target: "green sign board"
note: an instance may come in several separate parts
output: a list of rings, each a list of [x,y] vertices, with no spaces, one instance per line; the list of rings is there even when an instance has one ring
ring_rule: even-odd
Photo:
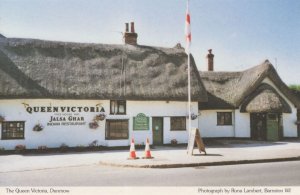
[[[149,117],[148,117],[144,114],[143,113],[139,113],[136,117],[133,117],[133,130],[149,130]]]

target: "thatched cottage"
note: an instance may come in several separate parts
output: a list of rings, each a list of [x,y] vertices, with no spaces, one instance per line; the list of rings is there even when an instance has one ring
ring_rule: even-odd
[[[74,147],[79,147],[97,144],[107,146],[128,146],[132,137],[138,144],[144,144],[147,137],[152,144],[169,144],[174,138],[180,143],[187,143],[188,139],[187,124],[187,56],[179,44],[173,48],[165,48],[137,45],[137,35],[132,22],[130,33],[128,23],[124,34],[125,45],[112,45],[48,41],[32,39],[21,39],[0,37],[0,148],[13,149],[17,145],[24,145],[28,148],[58,147],[67,145]],[[287,87],[281,80],[272,65],[267,61],[260,65],[241,72],[214,72],[213,55],[210,50],[208,57],[209,71],[199,73],[193,58],[191,57],[191,82],[192,111],[193,115],[192,126],[199,127],[202,137],[236,137],[251,138],[259,140],[277,140],[283,137],[297,137],[296,114],[296,107],[300,108],[300,101]]]
[[[208,60],[208,71],[200,71],[201,78],[207,91],[208,97],[208,101],[204,103],[199,103],[199,110],[201,114],[199,118],[199,127],[204,137],[230,137],[251,138],[257,140],[278,140],[284,137],[298,137],[296,121],[297,121],[297,107],[300,108],[300,100],[282,81],[274,68],[268,60],[259,65],[241,72],[226,72],[214,71],[214,67],[213,60],[214,56],[209,49]]]
[[[36,148],[40,146],[55,147],[66,145],[74,147],[95,144],[107,146],[128,146],[132,137],[137,144],[143,144],[148,137],[153,144],[169,144],[173,138],[180,143],[186,143],[188,138],[186,117],[187,113],[187,56],[183,48],[178,45],[174,48],[162,48],[137,45],[137,36],[132,23],[130,33],[127,24],[124,36],[126,45],[91,44],[59,42],[29,39],[0,38],[0,111],[1,121],[0,147],[11,149],[20,144],[24,145],[28,148]],[[207,94],[193,59],[191,57],[191,77],[192,111],[195,117],[198,113],[198,102],[207,102]],[[192,120],[192,126],[198,126],[198,119]]]

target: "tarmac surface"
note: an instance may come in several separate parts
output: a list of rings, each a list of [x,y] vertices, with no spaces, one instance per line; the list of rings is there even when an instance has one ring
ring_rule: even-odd
[[[127,150],[118,150],[89,152],[67,153],[37,154],[17,154],[0,156],[0,173],[46,169],[50,169],[62,167],[72,167],[96,164],[100,166],[102,165],[124,167],[149,168],[177,168],[182,167],[205,166],[223,165],[252,163],[285,161],[300,160],[300,139],[293,140],[274,142],[270,142],[243,140],[215,140],[206,144],[206,149],[207,155],[200,154],[196,147],[193,151],[194,155],[192,156],[187,155],[187,147],[182,145],[178,146],[159,146],[151,149],[151,155],[155,158],[151,159],[142,159],[145,153],[145,150],[136,150],[136,154],[141,159],[133,160],[128,160],[129,154],[129,146]]]
[[[142,150],[136,150],[137,157],[140,159],[132,160],[128,160],[129,155],[129,151],[120,151],[116,154],[110,155],[106,153],[101,156],[100,164],[105,165],[127,167],[152,168],[176,168],[183,167],[208,166],[254,163],[300,160],[300,141],[298,140],[291,141],[273,142],[238,140],[218,140],[206,145],[206,155],[202,152],[200,153],[198,149],[194,148],[193,155],[187,155],[187,146],[175,147],[167,146],[156,147],[150,151],[153,159],[142,159],[146,152]]]

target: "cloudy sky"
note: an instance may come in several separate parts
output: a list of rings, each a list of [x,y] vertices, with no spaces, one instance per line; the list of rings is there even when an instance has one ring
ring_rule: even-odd
[[[215,55],[215,71],[237,71],[246,69],[258,64],[267,59],[275,66],[283,80],[288,84],[300,84],[300,0],[190,0],[192,39],[191,51],[195,59],[199,70],[207,70],[205,57],[208,49],[212,48]],[[186,0],[0,0],[0,33],[7,37],[33,38],[62,41],[104,43],[113,44],[122,44],[122,32],[125,28],[124,23],[134,21],[138,35],[138,44],[145,45],[167,47],[172,47],[180,42],[184,47],[184,24],[186,4]]]

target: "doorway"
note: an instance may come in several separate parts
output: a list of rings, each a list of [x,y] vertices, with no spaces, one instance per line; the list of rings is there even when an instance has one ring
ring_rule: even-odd
[[[266,140],[266,125],[267,127],[266,120],[266,114],[264,113],[251,113],[250,117],[251,129],[251,139],[256,140]]]
[[[152,129],[153,141],[153,145],[162,145],[163,143],[163,117],[153,117],[152,120]]]
[[[258,140],[277,141],[283,137],[282,115],[283,114],[273,113],[251,113],[250,117],[251,133],[251,139]]]

